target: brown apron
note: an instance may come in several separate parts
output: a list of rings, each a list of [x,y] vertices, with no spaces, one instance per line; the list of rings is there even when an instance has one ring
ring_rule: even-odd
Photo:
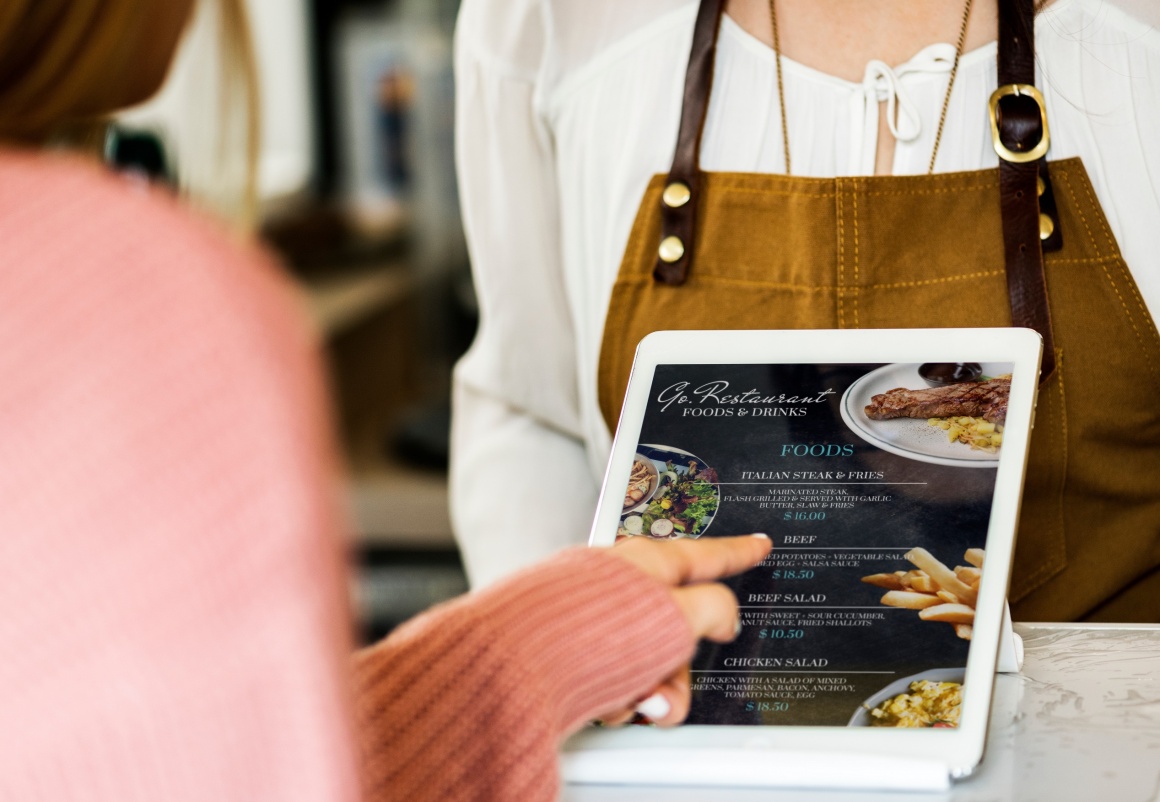
[[[1029,161],[997,169],[950,174],[817,179],[750,173],[703,173],[696,167],[722,0],[702,0],[687,79],[682,129],[672,173],[652,178],[637,215],[610,302],[599,365],[599,402],[610,429],[617,421],[637,342],[651,331],[666,329],[782,329],[954,327],[1029,325],[1054,341],[1054,369],[1044,371],[1027,473],[1010,596],[1018,620],[1160,621],[1160,337],[1111,233],[1080,159]],[[1029,45],[1029,23],[1015,34],[1000,12],[1000,83],[1010,74],[1011,43]],[[1037,178],[1048,180],[1027,216],[1012,222]],[[1011,230],[1029,222],[1035,228],[1030,249]],[[1049,290],[1035,297],[1036,269]],[[1024,76],[1034,68],[1024,46]],[[674,182],[680,191],[661,199]]]

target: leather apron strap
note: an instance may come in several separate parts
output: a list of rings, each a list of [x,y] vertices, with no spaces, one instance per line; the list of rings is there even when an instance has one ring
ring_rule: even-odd
[[[1044,339],[1041,381],[1045,381],[1055,369],[1055,355],[1044,271],[1043,250],[1058,250],[1063,242],[1045,157],[1049,140],[1047,120],[1042,97],[1034,87],[1034,0],[999,0],[998,61],[999,89],[991,96],[990,107],[995,148],[1000,157],[1000,193],[1007,278],[1012,325],[1036,329]],[[656,282],[680,286],[687,278],[694,252],[698,201],[702,182],[699,161],[700,146],[711,93],[717,41],[725,0],[701,0],[695,25],[685,83],[682,112],[675,154],[662,197],[662,236],[653,275]]]
[[[696,214],[701,183],[699,161],[700,146],[712,88],[717,39],[725,2],[721,0],[702,0],[695,23],[694,34],[686,76],[680,125],[674,158],[662,197],[663,234],[653,278],[660,283],[679,285],[685,281],[694,250]]]
[[[1013,325],[1032,328],[1044,338],[1040,382],[1045,382],[1055,370],[1055,350],[1044,268],[1042,240],[1054,238],[1053,247],[1058,248],[1062,243],[1054,207],[1054,193],[1050,197],[1051,215],[1040,211],[1040,187],[1045,198],[1050,180],[1045,157],[1049,142],[1048,124],[1043,97],[1034,87],[1034,0],[999,0],[998,87],[992,95],[989,104],[995,150],[999,156],[1000,193],[1007,283]]]

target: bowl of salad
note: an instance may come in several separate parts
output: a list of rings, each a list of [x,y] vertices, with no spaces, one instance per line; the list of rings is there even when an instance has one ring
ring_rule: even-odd
[[[647,503],[633,509],[632,513],[623,519],[620,534],[629,536],[644,535],[655,539],[696,538],[703,534],[713,520],[719,505],[719,480],[715,471],[685,452],[657,447],[653,451],[668,451],[662,467],[658,466],[659,480]]]

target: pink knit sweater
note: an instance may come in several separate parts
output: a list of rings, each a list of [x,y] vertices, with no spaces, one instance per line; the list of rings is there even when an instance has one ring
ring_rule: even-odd
[[[573,550],[478,595],[457,600],[411,622],[382,643],[357,655],[355,675],[368,798],[450,802],[477,800],[549,802],[557,796],[556,749],[562,737],[590,719],[636,702],[692,654],[692,636],[665,589],[625,562],[598,551]]]
[[[663,588],[613,556],[596,552],[570,553],[529,574],[421,617],[355,659],[353,695],[333,452],[315,344],[304,329],[290,286],[264,256],[188,213],[166,197],[61,156],[0,154],[0,799],[65,801],[354,800],[364,783],[369,800],[550,800],[556,795],[555,748],[563,735],[586,719],[634,700],[691,654],[691,636]]]

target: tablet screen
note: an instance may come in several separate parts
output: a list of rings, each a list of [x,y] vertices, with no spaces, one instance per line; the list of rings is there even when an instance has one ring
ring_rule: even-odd
[[[692,708],[686,723],[705,725],[789,725],[956,728],[979,580],[985,566],[987,534],[1012,372],[1011,363],[932,364],[657,365],[618,523],[618,537],[695,538],[766,532],[775,546],[763,564],[729,581],[740,602],[743,630],[732,644],[702,643],[692,667]]]

